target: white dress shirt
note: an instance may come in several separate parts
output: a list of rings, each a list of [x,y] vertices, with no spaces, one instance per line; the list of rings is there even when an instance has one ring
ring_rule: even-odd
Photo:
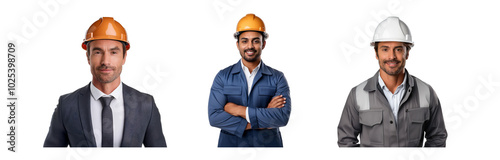
[[[250,73],[249,69],[244,65],[242,61],[240,61],[242,69],[245,75],[246,81],[247,79],[248,91],[248,95],[250,94],[254,79],[256,75],[260,68],[261,64],[261,62],[259,62],[258,66]],[[250,119],[248,113],[248,106],[246,109],[246,119],[248,123],[250,123]]]
[[[382,79],[379,72],[378,80],[379,84],[382,89],[385,96],[389,103],[396,121],[397,122],[398,117],[397,117],[399,109],[400,103],[404,95],[406,86],[406,82],[407,76],[405,72],[405,74],[403,82],[397,87],[394,93],[394,94],[386,87],[385,83]]]
[[[112,111],[113,119],[113,147],[120,147],[122,139],[124,126],[124,104],[122,87],[122,83],[120,82],[119,86],[109,95],[104,94],[104,93],[95,87],[93,83],[90,86],[91,95],[90,98],[91,117],[92,121],[93,131],[97,147],[102,147],[102,110],[103,106],[99,99],[101,97],[114,97],[111,102],[110,105]]]

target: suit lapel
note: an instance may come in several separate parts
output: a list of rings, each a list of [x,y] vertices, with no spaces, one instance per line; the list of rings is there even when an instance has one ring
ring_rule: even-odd
[[[87,145],[91,147],[95,147],[96,145],[95,138],[93,133],[93,129],[91,117],[90,106],[90,82],[88,85],[80,90],[80,94],[78,100],[78,104],[79,114],[80,119],[83,129],[86,141],[87,141]]]
[[[141,146],[143,142],[134,142],[134,139],[137,139],[140,134],[137,132],[141,132],[137,129],[134,129],[134,126],[138,125],[141,123],[136,121],[142,118],[138,117],[139,110],[138,110],[140,106],[137,105],[137,96],[133,94],[135,92],[131,92],[131,88],[123,83],[123,90],[124,110],[125,112],[123,136],[122,139],[121,146],[134,146],[138,145],[135,143],[140,143]]]

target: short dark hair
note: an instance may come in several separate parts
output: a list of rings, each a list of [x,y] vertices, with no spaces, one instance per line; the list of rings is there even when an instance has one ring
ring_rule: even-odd
[[[264,42],[268,37],[268,34],[264,32],[259,31],[255,31],[253,32],[258,32],[262,35],[263,39]],[[235,40],[236,38],[238,43],[239,41],[239,37],[242,33],[247,32],[249,31],[243,31],[235,33],[235,36],[234,34]]]
[[[127,44],[126,42],[118,41],[121,42],[123,51],[123,56],[124,58],[127,50],[126,48]],[[86,49],[87,53],[87,57],[91,56],[90,55],[90,45],[89,45],[91,41],[87,41],[89,42],[85,42],[85,43],[87,47],[87,51]]]
[[[409,52],[411,49],[412,44],[410,43],[403,42],[403,45],[407,48],[407,52]],[[378,46],[380,42],[375,42],[374,45],[374,49],[378,57]]]

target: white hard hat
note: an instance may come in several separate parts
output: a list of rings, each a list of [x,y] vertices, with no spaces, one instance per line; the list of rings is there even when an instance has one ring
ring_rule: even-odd
[[[393,16],[390,16],[379,24],[375,30],[375,31],[372,42],[371,41],[371,46],[375,46],[375,42],[386,42],[391,41],[409,43],[410,43],[412,47],[414,43],[413,43],[411,34],[409,29],[407,25],[397,17]]]

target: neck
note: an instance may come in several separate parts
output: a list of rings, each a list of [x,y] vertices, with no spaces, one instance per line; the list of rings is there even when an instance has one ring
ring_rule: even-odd
[[[93,78],[92,82],[94,86],[102,92],[107,95],[111,94],[120,84],[121,82],[120,77],[119,77],[112,82],[108,83],[103,83],[99,82],[96,78]]]
[[[386,73],[385,73],[381,68],[379,72],[382,79],[387,88],[393,93],[394,93],[398,86],[401,85],[404,80],[405,72],[405,70],[404,70],[400,73],[397,75],[390,75]]]
[[[257,60],[253,62],[249,62],[243,59],[241,59],[241,61],[245,67],[246,66],[248,68],[250,73],[252,73],[253,70],[258,66],[261,61],[260,59]]]

